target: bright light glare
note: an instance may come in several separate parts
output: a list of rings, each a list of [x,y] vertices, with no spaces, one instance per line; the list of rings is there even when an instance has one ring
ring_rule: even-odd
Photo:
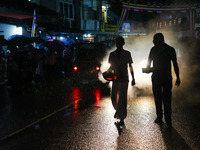
[[[96,70],[99,71],[101,69],[98,67],[96,67]]]
[[[76,65],[74,68],[74,71],[77,71],[78,69],[78,67]]]
[[[103,72],[109,69],[110,65],[108,62],[108,60],[106,57],[102,62],[100,70],[99,79],[100,80],[103,82],[107,82],[103,77],[101,73],[102,72]],[[110,81],[110,83],[111,83],[111,82]]]
[[[101,70],[106,71],[108,68],[109,70],[110,65],[107,61],[103,61],[101,66]]]
[[[61,36],[60,39],[61,40],[63,40],[65,38]]]
[[[146,66],[147,61],[145,60],[144,60],[140,62],[137,67],[141,68],[145,68]]]
[[[137,64],[134,65],[134,75],[136,83],[136,86],[141,87],[145,87],[151,85],[151,73],[147,74],[142,72],[142,68],[145,68],[146,66],[147,60],[143,60],[141,61]]]
[[[21,35],[22,35],[22,27],[18,27],[14,28],[14,34]]]
[[[102,6],[102,9],[106,9],[106,6]]]
[[[136,86],[139,87],[147,87],[151,85],[151,73],[147,74],[142,72],[142,68],[145,68],[146,66],[147,60],[143,60],[141,61],[137,64],[133,64],[134,71],[134,75],[136,83]],[[106,60],[102,62],[101,71],[103,72],[107,70],[109,70],[107,69],[111,66],[110,65],[106,59],[104,59]],[[129,73],[130,81],[132,80],[130,72]],[[99,79],[101,80],[105,80],[100,76]]]

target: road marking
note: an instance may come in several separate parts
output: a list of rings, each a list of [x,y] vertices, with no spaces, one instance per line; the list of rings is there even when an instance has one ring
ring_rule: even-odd
[[[41,118],[38,120],[20,129],[4,137],[0,139],[0,142],[2,142],[2,141],[7,139],[17,134],[18,134],[23,131],[29,128],[34,125],[39,123],[39,122],[44,120],[61,111],[69,107],[69,106],[74,104],[74,102],[73,102],[69,104],[51,113],[47,115],[42,118]],[[82,99],[76,99],[75,101],[77,102],[78,100],[78,102]]]

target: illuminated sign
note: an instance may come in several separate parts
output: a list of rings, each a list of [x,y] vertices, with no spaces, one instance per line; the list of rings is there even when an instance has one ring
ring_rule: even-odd
[[[83,36],[83,40],[91,42],[94,42],[94,34],[84,34]]]
[[[122,32],[130,33],[131,32],[131,28],[132,24],[131,22],[123,22],[122,26],[120,27],[119,31]]]
[[[117,29],[117,25],[107,24],[105,24],[103,30],[109,32],[113,32]]]
[[[122,25],[122,31],[125,32],[130,32],[131,26],[131,24],[130,23],[124,22]]]

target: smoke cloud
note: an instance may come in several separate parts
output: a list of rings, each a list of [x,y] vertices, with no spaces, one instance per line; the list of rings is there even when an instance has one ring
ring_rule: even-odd
[[[173,86],[173,96],[180,99],[186,96],[187,98],[194,90],[195,86],[199,83],[198,72],[200,71],[198,62],[196,58],[198,50],[198,43],[196,39],[192,37],[184,37],[179,33],[175,32],[168,28],[163,31],[157,31],[163,33],[165,38],[165,42],[171,46],[175,48],[177,55],[177,59],[179,66],[180,72],[181,84],[179,88],[175,87],[176,76],[175,75],[173,66],[172,64]],[[146,66],[147,61],[150,50],[153,45],[153,35],[157,32],[152,32],[145,36],[130,36],[127,38],[125,38],[125,42],[124,49],[130,51],[133,59],[133,64],[135,76],[136,84],[134,87],[129,86],[129,90],[128,92],[130,97],[141,96],[152,95],[151,82],[151,73],[149,74],[142,73],[142,68]],[[103,58],[101,70],[105,71],[109,68],[108,64],[108,58],[110,52],[116,49],[115,45],[114,47],[107,51],[107,55]],[[100,79],[103,83],[105,81],[100,75]],[[199,97],[199,94],[195,96]],[[131,79],[131,75],[129,78]]]

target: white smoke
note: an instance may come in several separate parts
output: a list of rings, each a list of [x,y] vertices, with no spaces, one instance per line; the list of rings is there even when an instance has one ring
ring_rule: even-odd
[[[197,79],[192,78],[196,75],[196,74],[199,69],[199,68],[195,61],[194,61],[196,49],[196,44],[194,39],[190,38],[188,38],[189,40],[184,41],[180,41],[180,34],[175,32],[173,32],[170,28],[169,30],[165,29],[166,30],[161,32],[164,34],[165,40],[166,43],[175,48],[177,55],[177,59],[179,66],[180,72],[181,84],[178,88],[174,86],[175,84],[176,77],[174,71],[173,65],[172,64],[173,86],[173,92],[175,96],[179,96],[189,90],[193,87],[194,83]],[[134,71],[136,84],[134,87],[129,86],[129,91],[128,93],[132,96],[145,95],[152,94],[151,85],[151,73],[149,74],[142,73],[142,68],[146,66],[146,64],[151,47],[152,49],[153,43],[153,36],[156,32],[152,32],[152,33],[145,36],[130,36],[127,38],[125,38],[125,42],[124,49],[130,51],[132,56],[133,62]],[[102,66],[100,70],[105,71],[109,68],[108,61],[108,57],[110,52],[115,50],[117,48],[115,47],[111,48],[113,49],[108,50],[107,54],[104,58],[102,62]],[[99,79],[105,82],[101,75]],[[129,76],[131,82],[131,76]]]

